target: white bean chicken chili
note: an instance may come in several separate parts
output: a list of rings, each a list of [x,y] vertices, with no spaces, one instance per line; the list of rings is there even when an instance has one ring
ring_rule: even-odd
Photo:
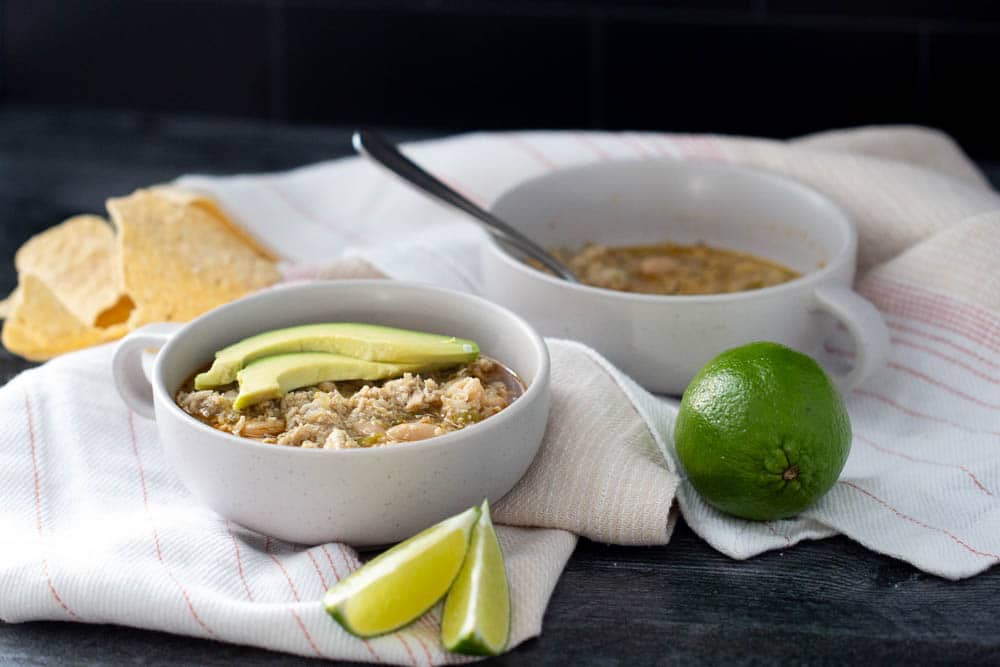
[[[500,412],[511,404],[524,389],[520,379],[500,363],[488,357],[481,357],[470,364],[425,375],[406,374],[398,378],[376,382],[325,382],[290,392],[281,398],[266,401],[238,411],[232,407],[238,391],[234,385],[212,390],[195,391],[190,381],[177,393],[176,400],[181,408],[199,420],[222,431],[268,443],[306,448],[344,449],[390,445],[423,440],[467,427]]]

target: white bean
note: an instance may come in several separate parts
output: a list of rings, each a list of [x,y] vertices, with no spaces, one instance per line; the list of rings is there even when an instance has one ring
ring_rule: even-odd
[[[437,429],[433,424],[415,422],[399,424],[390,428],[386,431],[386,435],[389,439],[397,441],[416,441],[429,438],[435,436]]]

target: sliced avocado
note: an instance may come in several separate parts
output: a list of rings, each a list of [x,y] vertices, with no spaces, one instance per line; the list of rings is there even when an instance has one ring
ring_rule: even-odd
[[[233,405],[238,410],[269,399],[278,398],[294,389],[327,381],[360,380],[378,380],[400,376],[407,372],[420,372],[429,368],[426,364],[396,364],[368,361],[337,354],[318,352],[303,352],[269,356],[251,363],[237,373],[239,393]]]
[[[239,370],[254,360],[280,354],[302,352],[327,352],[369,361],[410,364],[433,364],[438,367],[468,363],[477,359],[479,349],[474,341],[449,336],[368,324],[352,323],[322,323],[304,325],[265,332],[242,340],[217,352],[212,367],[195,378],[195,389],[209,389],[234,382]]]

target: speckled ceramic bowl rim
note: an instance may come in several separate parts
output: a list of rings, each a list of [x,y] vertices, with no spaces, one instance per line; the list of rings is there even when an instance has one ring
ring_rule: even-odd
[[[392,456],[398,446],[343,449],[302,448],[265,443],[221,431],[201,422],[180,408],[165,386],[162,369],[180,339],[197,329],[198,323],[204,319],[224,317],[236,309],[249,308],[256,302],[265,298],[275,290],[325,290],[335,285],[340,289],[352,288],[366,289],[370,286],[385,286],[385,279],[358,279],[311,282],[304,284],[278,286],[219,307],[200,316],[172,336],[157,355],[152,374],[154,398],[158,398],[196,431],[231,442],[234,446],[249,447],[248,454],[258,449],[265,449],[270,453],[285,452],[290,456]],[[546,383],[537,380],[550,374],[550,357],[544,340],[526,321],[509,310],[480,297],[451,290],[411,282],[393,281],[393,286],[401,286],[452,299],[463,299],[479,308],[511,321],[530,343],[537,366],[536,379],[529,384],[523,394],[502,411],[480,422],[446,434],[403,445],[407,450],[441,448],[460,445],[463,441],[474,440],[479,428],[489,423],[499,426],[501,420],[516,420],[525,409],[528,403],[538,398]],[[520,369],[511,369],[520,377]]]

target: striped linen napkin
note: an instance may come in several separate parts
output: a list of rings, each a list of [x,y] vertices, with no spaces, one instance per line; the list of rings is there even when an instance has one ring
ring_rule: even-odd
[[[514,599],[512,646],[539,633],[546,603],[578,535],[620,544],[663,544],[671,537],[673,498],[691,526],[715,548],[738,558],[838,533],[946,578],[968,577],[1000,561],[1000,423],[1000,287],[996,276],[1000,243],[1000,199],[947,136],[920,128],[876,128],[826,134],[786,143],[751,139],[628,133],[559,133],[475,134],[406,147],[415,157],[483,204],[523,179],[562,167],[604,160],[644,157],[716,159],[786,173],[825,192],[850,212],[861,232],[860,290],[882,310],[895,336],[888,366],[847,398],[856,436],[843,479],[817,506],[794,520],[755,524],[723,516],[706,506],[676,474],[670,436],[676,404],[645,392],[594,352],[576,343],[551,339],[555,393],[550,425],[539,456],[522,482],[495,507]],[[347,545],[297,546],[249,532],[203,509],[176,480],[161,456],[153,424],[130,415],[110,387],[110,345],[70,354],[19,376],[0,390],[0,507],[0,618],[10,622],[49,619],[126,624],[316,656],[417,665],[456,661],[438,645],[439,609],[403,631],[368,641],[353,639],[327,618],[317,602],[326,587],[358,566],[358,554]],[[179,185],[213,194],[236,219],[290,261],[287,279],[334,278],[366,274],[374,267],[390,276],[476,291],[482,231],[364,162],[351,158],[276,175],[180,178]],[[843,354],[833,339],[829,351]]]
[[[703,503],[685,480],[678,489],[679,508],[692,528],[718,550],[740,559],[803,540],[842,533],[874,550],[901,558],[928,572],[955,579],[974,575],[1000,561],[1000,198],[951,138],[935,130],[916,127],[872,127],[818,134],[787,142],[718,136],[639,133],[541,132],[474,134],[407,146],[409,154],[475,201],[486,205],[516,183],[557,169],[600,161],[645,158],[713,160],[757,167],[787,175],[828,195],[848,213],[859,229],[858,290],[881,310],[893,335],[887,367],[846,398],[855,433],[852,452],[839,484],[815,507],[796,519],[755,524],[724,516]],[[480,282],[478,258],[485,234],[458,214],[422,196],[373,165],[355,158],[308,167],[281,175],[181,179],[181,185],[211,193],[262,238],[272,238],[275,219],[287,229],[276,249],[315,268],[299,266],[299,276],[322,275],[333,257],[360,257],[394,277],[477,291]],[[673,410],[661,421],[647,420],[673,462],[670,440]],[[834,336],[828,351],[843,355]]]

